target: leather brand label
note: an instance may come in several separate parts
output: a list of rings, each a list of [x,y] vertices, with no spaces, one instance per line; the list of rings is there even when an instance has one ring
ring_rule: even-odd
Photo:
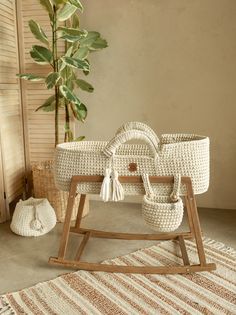
[[[130,163],[129,166],[129,168],[128,168],[130,172],[134,172],[137,171],[137,164],[135,163]]]

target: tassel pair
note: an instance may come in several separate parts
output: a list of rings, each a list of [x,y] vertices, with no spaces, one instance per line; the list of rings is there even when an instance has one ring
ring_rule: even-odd
[[[103,182],[101,188],[100,196],[104,202],[111,201],[119,201],[124,199],[124,190],[118,178],[118,172],[115,170],[112,171],[110,168],[107,168],[105,172],[105,174]]]

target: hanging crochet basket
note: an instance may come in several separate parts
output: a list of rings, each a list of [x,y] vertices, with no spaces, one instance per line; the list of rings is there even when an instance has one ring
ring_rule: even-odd
[[[146,194],[143,199],[142,208],[142,215],[144,220],[148,226],[155,230],[159,232],[171,232],[176,230],[180,225],[182,221],[183,217],[184,208],[182,200],[179,196],[179,193],[181,177],[179,176],[175,176],[173,190],[170,196],[161,196],[154,194],[153,190],[150,183],[148,174],[145,174],[142,176]]]
[[[68,197],[69,193],[59,189],[55,186],[54,177],[54,161],[45,161],[36,164],[32,166],[34,193],[35,198],[47,198],[54,209],[56,213],[57,221],[60,222],[64,222],[66,212],[67,204]],[[72,220],[75,220],[77,214],[80,198],[79,194],[75,199],[72,216]],[[88,214],[89,210],[89,204],[87,200],[84,208],[83,217]]]
[[[43,235],[47,233],[52,229],[53,229],[56,224],[56,216],[54,210],[51,206],[47,199],[36,199],[32,197],[24,201],[20,200],[17,204],[15,209],[10,227],[13,232],[19,235],[24,236],[39,236]]]
[[[209,183],[209,137],[192,134],[165,134],[159,139],[153,130],[148,126],[142,123],[136,122],[131,122],[123,125],[118,131],[115,137],[108,142],[102,141],[87,141],[66,143],[60,144],[56,147],[55,154],[55,181],[57,188],[65,191],[69,191],[71,179],[73,175],[103,175],[107,174],[107,188],[109,183],[108,176],[112,176],[112,171],[115,178],[116,171],[119,176],[140,176],[146,173],[152,176],[172,176],[175,174],[180,174],[191,178],[193,186],[194,194],[200,194],[207,191]],[[101,189],[101,183],[80,183],[77,187],[77,193],[84,193],[99,194]],[[143,184],[123,183],[124,195],[130,195],[145,194]],[[160,195],[167,195],[171,193],[171,185],[167,184],[153,184],[153,191],[158,191]],[[126,144],[126,142],[133,139],[138,140],[142,140],[146,144]],[[181,196],[186,193],[184,184],[180,191]],[[107,190],[105,188],[103,191],[105,198]]]

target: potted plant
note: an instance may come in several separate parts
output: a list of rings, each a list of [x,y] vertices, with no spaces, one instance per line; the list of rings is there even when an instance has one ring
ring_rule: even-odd
[[[45,77],[31,73],[17,74],[22,79],[33,81],[44,81],[47,89],[52,89],[54,93],[35,111],[42,110],[49,112],[54,111],[55,115],[55,147],[59,142],[59,112],[63,110],[65,114],[64,135],[64,142],[84,140],[84,136],[75,137],[71,128],[71,120],[74,119],[83,123],[87,116],[87,108],[78,96],[76,88],[81,89],[90,93],[94,90],[93,86],[85,80],[81,78],[81,74],[87,76],[90,71],[90,65],[88,57],[91,52],[95,52],[107,47],[107,41],[101,37],[100,33],[95,31],[88,31],[80,28],[78,11],[83,12],[83,7],[80,0],[39,0],[41,4],[48,14],[51,28],[51,38],[48,38],[41,26],[34,20],[29,20],[29,26],[32,33],[37,40],[41,42],[40,45],[33,45],[30,54],[34,62],[43,66],[50,66],[50,71]],[[52,165],[52,161],[45,161],[45,167],[41,165],[33,168],[34,192],[37,197],[47,197],[56,209],[58,220],[62,222],[65,212],[67,194],[56,190],[53,179]],[[65,50],[63,54],[58,54],[58,42],[64,41]],[[41,175],[42,182],[38,177],[38,171],[44,171]],[[45,187],[46,181],[51,188]],[[49,191],[53,192],[49,197]],[[62,206],[64,209],[57,209]]]

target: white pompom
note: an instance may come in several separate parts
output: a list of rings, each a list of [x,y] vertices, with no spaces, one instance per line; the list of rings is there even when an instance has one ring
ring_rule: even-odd
[[[35,219],[30,222],[30,227],[34,230],[39,231],[43,229],[43,225],[42,225],[41,221],[37,220],[39,219]]]

